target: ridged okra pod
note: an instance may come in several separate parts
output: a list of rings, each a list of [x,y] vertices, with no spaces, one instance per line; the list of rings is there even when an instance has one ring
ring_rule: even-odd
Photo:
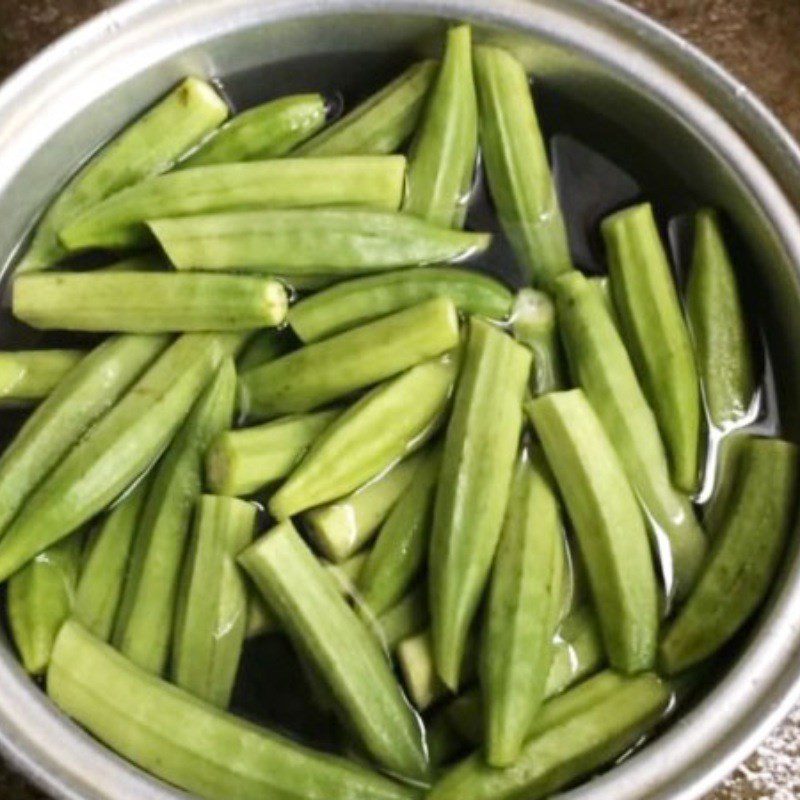
[[[755,392],[754,369],[749,336],[736,277],[715,213],[708,208],[696,213],[693,258],[687,289],[687,312],[708,415],[713,425],[720,430],[727,430],[748,415]]]
[[[553,654],[552,643],[560,615],[564,562],[564,533],[552,477],[540,451],[523,451],[514,475],[503,527],[494,563],[480,653],[480,679],[484,701],[487,762],[496,767],[508,767],[516,761],[533,719],[543,699]]]
[[[586,567],[610,663],[614,668],[628,674],[652,668],[655,660],[659,622],[658,591],[644,520],[621,463],[601,423],[581,389],[552,393],[534,401],[531,406],[533,422],[571,518]]]
[[[437,69],[437,62],[429,58],[412,65],[392,81],[322,132],[296,150],[296,155],[316,157],[357,154],[388,154],[396,151],[412,133],[420,116],[429,88]]]
[[[560,346],[556,318],[556,309],[550,296],[543,292],[532,289],[522,289],[518,294],[511,313],[511,328],[515,338],[534,352],[530,381],[530,387],[533,394],[537,396],[566,388],[568,384],[567,376]]]
[[[556,290],[561,331],[572,374],[585,393],[614,447],[642,508],[651,531],[655,551],[660,554],[662,576],[668,595],[681,599],[687,595],[696,581],[706,553],[706,539],[689,499],[672,485],[667,458],[655,417],[641,389],[626,349],[604,303],[588,280],[577,272],[559,279]],[[666,535],[667,541],[658,541]]]
[[[224,431],[214,438],[205,456],[205,476],[207,487],[217,494],[233,496],[250,495],[264,486],[289,474],[310,446],[341,412],[334,410],[329,410],[283,417],[259,426]]]
[[[189,77],[107,145],[72,178],[40,220],[31,244],[17,268],[17,273],[40,269],[56,264],[67,252],[58,240],[58,233],[63,226],[108,196],[151,176],[168,170],[178,158],[224,121],[228,114],[228,107],[209,83]]]
[[[310,93],[285,96],[254,107],[238,114],[226,123],[187,157],[180,162],[179,169],[215,164],[241,162],[280,157],[285,155],[312,136],[324,126],[327,116],[327,107],[323,95]]]
[[[131,336],[112,337],[94,349],[60,381],[58,385],[25,422],[16,436],[0,456],[0,531],[4,530],[33,490],[96,420],[111,408],[148,365],[166,346],[169,340],[164,336]]]
[[[455,348],[459,342],[459,327],[456,309],[448,299],[437,298],[302,348],[256,369],[245,372],[240,378],[240,406],[251,417],[264,417],[305,412],[391,377],[423,361]]]
[[[700,386],[691,342],[670,267],[650,205],[642,204],[619,212],[604,220],[602,227],[609,263],[612,293],[625,340],[648,400],[654,411],[670,458],[673,480],[677,487],[687,492],[695,491],[698,483],[701,418]]]
[[[11,634],[23,665],[28,672],[34,675],[44,674],[48,666],[56,637],[61,626],[68,617],[71,611],[80,564],[82,534],[78,532],[70,537],[44,550],[21,570],[12,576],[8,584],[7,607]]]
[[[41,274],[19,276],[13,283],[13,315],[35,328],[84,331],[107,331],[139,333],[218,331],[238,331],[280,325],[286,316],[288,301],[285,286],[274,279],[237,275],[158,273],[127,271],[99,272],[49,272]]]
[[[65,625],[57,641],[47,679],[47,692],[55,704],[106,745],[143,769],[205,800],[262,800],[267,797],[283,800],[416,800],[420,793],[346,760],[306,748],[274,732],[265,730],[202,702],[182,690],[142,670],[72,620]]]
[[[420,724],[405,699],[380,644],[340,595],[334,584],[288,520],[268,532],[240,555],[239,560],[263,594],[302,657],[310,663],[322,679],[364,747],[383,767],[399,775],[414,779],[425,779],[428,768]]]
[[[454,356],[446,356],[417,365],[391,381],[376,387],[347,410],[322,433],[283,485],[272,497],[268,505],[271,515],[280,520],[345,495],[372,480],[393,464],[421,447],[433,434],[441,423],[456,377],[458,365]]]
[[[238,554],[252,542],[257,511],[254,505],[236,498],[202,495],[196,506],[193,530],[183,568],[176,608],[172,658],[172,677],[174,683],[201,699],[220,708],[227,708],[235,680],[247,626],[247,587],[235,561]]]
[[[110,639],[122,595],[134,538],[137,532],[141,510],[150,485],[149,479],[145,478],[121,500],[116,505],[108,514],[97,530],[92,533],[85,547],[72,615],[92,634],[105,641]]]
[[[429,559],[433,643],[438,671],[445,684],[453,690],[458,689],[459,675],[469,632],[488,578],[502,526],[522,424],[522,402],[531,362],[531,353],[504,333],[486,322],[474,317],[470,321],[466,351],[445,440],[439,484],[435,503]]]
[[[291,208],[349,204],[396,210],[401,201],[405,174],[405,158],[401,156],[352,156],[319,160],[288,158],[240,163],[201,166],[169,173],[145,180],[112,196],[89,209],[59,231],[60,240],[71,251],[93,248],[119,249],[147,244],[150,240],[145,223],[149,220],[253,208]]]
[[[202,459],[209,442],[221,431],[231,425],[235,394],[235,370],[231,360],[226,358],[196,403],[154,470],[148,493],[140,517],[124,591],[114,629],[113,642],[118,649],[140,667],[156,674],[162,673],[166,665],[173,628],[181,565],[185,552],[191,514],[201,490]]]
[[[419,467],[421,456],[416,454],[401,461],[376,478],[347,495],[329,504],[310,510],[303,515],[303,522],[313,545],[319,552],[334,563],[342,562],[358,551],[371,539],[405,491]]]
[[[81,350],[51,349],[8,352],[0,352],[0,407],[31,404],[46,398],[58,384],[78,363],[86,354]]]
[[[289,283],[298,278],[335,278],[407,267],[461,261],[485,250],[491,242],[491,234],[450,230],[434,226],[408,214],[353,206],[338,208],[317,206],[313,208],[298,208],[236,211],[163,219],[154,214],[148,225],[176,269],[199,270],[247,271],[282,275]],[[306,164],[315,165],[318,160],[306,160]]]
[[[297,335],[305,342],[313,342],[436,297],[448,297],[462,313],[480,315],[500,320],[506,319],[511,309],[512,296],[508,289],[494,279],[475,271],[443,267],[423,267],[358,278],[340,283],[306,298],[293,306],[289,314],[289,323]]]
[[[480,139],[488,182],[502,226],[529,281],[537,287],[548,287],[557,276],[573,269],[564,221],[549,165],[546,147],[539,127],[528,78],[522,64],[513,56],[501,48],[481,45],[473,50],[480,117]]]
[[[665,635],[660,648],[660,665],[667,674],[679,673],[710,656],[735,634],[759,606],[771,587],[794,515],[798,473],[798,453],[796,445],[777,439],[750,438],[745,442],[739,455],[730,503],[715,539],[712,551],[699,582]]]
[[[477,122],[477,103],[473,78],[471,38],[471,28],[467,25],[458,25],[450,29],[447,34],[444,54],[436,77],[430,91],[417,132],[412,143],[409,160],[408,179],[404,210],[443,227],[462,227],[476,163],[478,139]]]
[[[428,597],[427,586],[420,584],[413,588],[400,600],[393,606],[378,617],[373,619],[366,616],[370,625],[374,628],[382,643],[388,652],[392,652],[404,639],[421,632],[428,626],[429,620]]]

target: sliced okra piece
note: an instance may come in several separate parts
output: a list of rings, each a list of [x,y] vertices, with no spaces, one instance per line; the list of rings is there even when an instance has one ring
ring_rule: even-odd
[[[82,350],[50,349],[7,352],[0,352],[0,407],[32,404],[46,398],[58,384],[80,361],[86,355]]]

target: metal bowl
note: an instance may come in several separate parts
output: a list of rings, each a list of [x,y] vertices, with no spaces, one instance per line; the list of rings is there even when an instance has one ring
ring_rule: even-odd
[[[800,404],[800,221],[795,210],[800,199],[800,149],[748,90],[679,38],[613,0],[189,0],[131,0],[108,11],[52,46],[0,88],[0,265],[6,262],[41,207],[76,166],[124,123],[186,73],[224,75],[301,55],[370,51],[391,55],[424,47],[447,19],[465,19],[514,48],[533,72],[565,97],[606,116],[671,166],[701,200],[723,207],[736,223],[754,257],[752,269],[776,371],[784,430],[796,439]],[[655,740],[623,764],[565,795],[572,800],[694,800],[712,787],[750,753],[800,696],[800,555],[792,547],[768,605],[742,643],[736,660],[711,690]],[[184,796],[116,757],[60,714],[22,671],[7,643],[0,642],[0,746],[9,759],[53,796],[86,800],[163,800]]]

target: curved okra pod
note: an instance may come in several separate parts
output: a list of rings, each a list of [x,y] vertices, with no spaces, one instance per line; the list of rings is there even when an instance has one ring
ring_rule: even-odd
[[[224,431],[214,438],[205,456],[205,480],[208,488],[217,494],[235,496],[251,495],[264,486],[289,474],[310,446],[341,412],[335,410],[289,416],[255,427]]]
[[[179,169],[223,163],[241,162],[279,157],[287,154],[322,128],[327,118],[327,105],[322,95],[309,93],[282,97],[257,106],[236,115],[219,129],[178,165]]]
[[[457,231],[436,227],[409,214],[357,207],[319,207],[312,208],[248,210],[164,219],[155,215],[148,225],[177,270],[237,270],[282,275],[289,283],[297,276],[346,276],[414,266],[461,261],[486,249],[491,241],[491,234]],[[305,164],[316,165],[318,160],[305,160]]]
[[[699,582],[665,635],[660,648],[660,664],[667,674],[675,674],[695,665],[715,652],[738,631],[761,603],[771,586],[794,514],[798,472],[798,451],[796,445],[777,439],[752,438],[745,441],[738,456],[736,473],[730,503],[715,539],[714,547]]]
[[[232,360],[226,359],[196,403],[154,470],[148,493],[140,516],[129,569],[113,635],[113,643],[124,655],[146,670],[159,674],[165,669],[172,634],[179,579],[192,510],[201,490],[202,457],[210,441],[222,430],[230,426],[234,407],[236,375]]]
[[[455,348],[460,343],[457,311],[449,300],[437,298],[302,348],[263,366],[246,372],[240,378],[240,405],[248,416],[266,417],[307,411],[377,383],[421,362]]]
[[[522,424],[522,402],[531,362],[531,353],[500,330],[474,316],[470,321],[466,351],[445,440],[434,512],[429,559],[433,643],[439,675],[450,689],[456,690],[469,631],[488,578],[502,526]]]
[[[58,233],[63,226],[108,196],[151,176],[168,170],[177,159],[223,122],[228,114],[227,105],[209,84],[195,78],[188,78],[107,145],[73,177],[39,222],[32,242],[17,268],[17,273],[40,269],[56,264],[67,252],[58,240]]]
[[[80,532],[46,549],[9,580],[7,601],[9,624],[13,640],[25,668],[30,674],[41,675],[46,671],[58,631],[69,615],[72,607],[80,563],[82,536]]]
[[[287,480],[269,501],[268,508],[274,518],[281,520],[344,495],[373,479],[396,462],[422,446],[438,428],[451,394],[458,366],[454,357],[447,356],[420,364],[394,379],[375,388],[347,410],[323,432]],[[342,453],[348,453],[346,460],[341,457]]]
[[[81,350],[51,349],[8,352],[0,352],[0,407],[31,404],[46,398],[58,384],[79,362],[86,354]]]
[[[288,321],[295,333],[305,342],[313,342],[436,297],[448,297],[461,312],[502,320],[506,318],[511,310],[512,296],[508,289],[494,279],[475,271],[443,267],[423,267],[358,278],[341,283],[303,299],[290,310]]]
[[[320,565],[288,520],[274,528],[242,553],[238,559],[263,594],[298,650],[323,680],[363,746],[384,767],[399,775],[414,779],[425,779],[428,768],[420,724],[407,703],[392,673],[389,662],[376,639],[338,592],[331,578]]]
[[[175,684],[203,700],[221,708],[227,708],[235,680],[247,626],[247,588],[235,562],[236,555],[252,542],[257,511],[253,504],[234,498],[202,495],[197,503],[192,536],[186,556],[176,605],[172,660],[172,677]]]
[[[667,593],[680,599],[686,596],[694,585],[706,553],[706,539],[689,499],[672,486],[666,455],[655,417],[643,394],[623,342],[595,286],[580,274],[574,273],[559,279],[555,285],[562,336],[573,376],[585,393],[614,447],[648,521],[656,551],[662,558],[661,570]],[[658,542],[665,535],[667,542]]]
[[[167,336],[130,336],[113,337],[97,347],[63,378],[47,398],[35,410],[0,456],[0,531],[4,530],[33,490],[96,420],[112,406],[167,345]]]
[[[362,548],[370,539],[390,512],[409,485],[420,465],[421,456],[414,455],[396,464],[373,480],[346,496],[324,506],[310,510],[302,516],[312,543],[321,554],[335,563],[342,562]]]
[[[201,166],[160,175],[143,181],[114,195],[90,208],[59,231],[61,242],[71,251],[97,247],[115,249],[142,245],[150,242],[145,221],[252,208],[286,208],[349,204],[396,210],[402,197],[406,163],[404,156],[355,156],[316,160],[288,158],[254,162]]]
[[[429,88],[437,69],[437,61],[427,59],[414,64],[386,86],[363,102],[342,118],[296,150],[295,154],[301,156],[331,156],[357,154],[388,154],[396,151],[413,132],[423,107]]]
[[[697,212],[695,220],[695,235],[692,265],[687,288],[687,313],[703,388],[705,403],[711,423],[720,430],[728,429],[744,418],[749,412],[755,391],[755,377],[749,337],[735,274],[714,212],[707,209]]]
[[[547,151],[539,127],[528,78],[522,64],[509,53],[498,47],[480,45],[473,51],[480,116],[480,139],[488,182],[501,224],[528,279],[535,286],[548,287],[557,276],[573,269],[564,221],[548,161]]]
[[[410,150],[407,187],[404,210],[443,227],[462,227],[466,213],[466,204],[476,164],[478,139],[477,122],[477,103],[473,79],[471,37],[471,29],[467,24],[451,27],[447,34],[445,50],[438,73],[430,90],[421,121]]]
[[[57,641],[47,679],[47,691],[54,703],[102,742],[143,769],[205,800],[263,800],[264,796],[292,800],[418,800],[418,792],[343,759],[306,748],[274,732],[260,728],[202,702],[182,690],[143,671],[74,622],[66,623]]]
[[[611,666],[623,672],[632,673],[652,668],[655,660],[659,620],[657,584],[643,517],[619,459],[600,422],[583,392],[578,389],[567,392],[551,393],[531,403],[532,419],[568,510],[587,569],[593,596]]]
[[[677,487],[688,492],[695,491],[698,482],[701,415],[700,388],[689,332],[682,312],[670,266],[649,203],[620,211],[604,220],[602,230],[608,254],[612,293],[625,340],[648,400],[654,411],[670,457],[673,480]]]
[[[284,328],[278,329],[267,328],[256,331],[243,348],[237,359],[237,370],[246,371],[262,365],[287,353],[293,348],[293,336]]]

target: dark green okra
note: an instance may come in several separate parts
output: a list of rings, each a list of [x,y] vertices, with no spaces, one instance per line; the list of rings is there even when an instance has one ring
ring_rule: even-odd
[[[743,444],[737,459],[736,473],[728,507],[715,538],[712,551],[699,582],[665,635],[660,648],[660,665],[667,674],[678,673],[709,657],[736,633],[758,607],[771,587],[793,518],[798,476],[798,451],[796,445],[777,439],[748,438]]]
[[[245,372],[240,378],[240,405],[247,416],[264,417],[305,412],[375,384],[425,360],[455,348],[459,342],[458,316],[453,303],[443,297],[426,302],[302,348],[256,369]]]
[[[381,474],[393,464],[422,446],[433,434],[441,423],[456,378],[458,366],[453,356],[446,356],[419,364],[396,378],[375,388],[348,409],[322,433],[287,480],[269,501],[268,508],[275,519],[282,520],[353,491]]]
[[[521,63],[503,49],[491,46],[477,46],[473,52],[480,114],[480,138],[488,181],[500,221],[529,280],[536,286],[548,287],[557,276],[573,269],[565,226],[548,160],[547,151],[539,127],[528,78]]]
[[[65,624],[58,638],[47,678],[47,691],[54,703],[102,742],[143,769],[205,800],[262,800],[266,796],[278,800],[418,800],[419,793],[346,760],[312,750],[216,708],[142,670],[88,632],[74,621]]]
[[[511,313],[511,327],[515,338],[534,352],[530,381],[530,389],[537,396],[566,388],[567,382],[566,371],[563,364],[556,322],[556,311],[550,296],[543,292],[532,289],[522,289],[518,294]]]
[[[19,276],[13,283],[13,315],[35,328],[44,329],[146,333],[197,331],[238,331],[280,325],[285,319],[288,303],[285,285],[273,279],[238,275],[159,273],[125,271],[49,272],[41,274]]]
[[[567,507],[588,572],[593,596],[611,666],[623,672],[630,673],[651,669],[655,661],[659,620],[657,583],[643,517],[619,459],[598,418],[581,389],[552,393],[534,401],[530,407],[534,425]]]
[[[755,391],[755,377],[749,337],[735,274],[714,212],[706,208],[698,212],[695,218],[695,233],[692,265],[687,288],[687,313],[703,388],[705,403],[711,423],[720,430],[729,429],[748,415]]]
[[[284,156],[316,133],[324,126],[327,116],[327,105],[322,95],[309,93],[282,97],[247,110],[233,117],[180,163],[179,168],[203,166],[214,164],[250,161]]]
[[[531,362],[531,353],[499,329],[472,316],[463,364],[444,444],[440,481],[435,504],[429,560],[432,633],[438,671],[447,686],[456,690],[469,631],[488,578],[502,526],[522,424],[522,402]]]
[[[178,158],[224,121],[228,114],[227,105],[209,84],[195,78],[188,78],[107,145],[74,176],[40,220],[32,242],[17,268],[17,273],[40,269],[56,264],[67,252],[58,239],[58,233],[63,226],[110,195],[149,177],[168,170]]]
[[[293,348],[294,338],[286,328],[277,329],[265,328],[255,332],[243,348],[237,359],[237,370],[244,371],[255,368],[286,354]]]
[[[471,39],[471,28],[467,25],[457,25],[447,32],[445,50],[438,73],[430,90],[421,121],[411,147],[404,210],[442,227],[462,227],[466,214],[466,206],[476,164],[478,140],[477,121],[477,103],[473,78]]]
[[[397,684],[388,661],[377,640],[341,596],[332,581],[290,523],[286,521],[270,531],[240,555],[239,560],[255,582],[303,658],[309,661],[323,680],[363,746],[381,765],[395,773],[413,779],[424,779],[429,769],[420,725]]]
[[[79,362],[86,354],[81,350],[51,349],[8,352],[0,352],[0,407],[31,404],[46,398],[58,384]]]
[[[647,398],[655,413],[670,458],[673,480],[677,487],[687,492],[695,491],[698,483],[701,418],[700,386],[691,342],[670,267],[650,205],[643,204],[618,212],[603,221],[602,230],[607,250],[611,280],[611,288],[624,337]]]
[[[363,102],[342,118],[296,150],[296,155],[317,157],[356,154],[388,154],[396,151],[413,132],[423,107],[429,88],[437,69],[437,62],[427,59],[414,64],[386,86]]]
[[[156,467],[140,517],[124,591],[114,629],[113,642],[120,651],[140,667],[160,675],[166,666],[173,627],[180,572],[185,550],[192,510],[201,490],[202,459],[210,441],[222,430],[230,426],[233,414],[236,377],[232,359],[226,359],[197,401]]]
[[[201,166],[160,175],[143,181],[114,195],[90,208],[59,231],[60,240],[71,251],[93,248],[121,248],[145,245],[152,241],[145,225],[147,221],[252,208],[291,208],[349,204],[396,210],[401,202],[405,173],[405,157],[399,156],[355,156],[316,160],[288,158],[254,162]]]

